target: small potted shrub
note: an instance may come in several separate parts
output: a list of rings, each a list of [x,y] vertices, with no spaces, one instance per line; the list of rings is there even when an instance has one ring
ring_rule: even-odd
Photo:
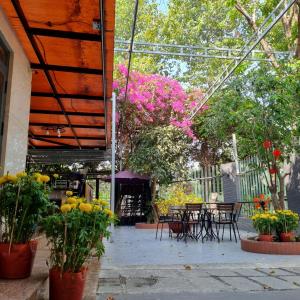
[[[31,175],[27,175],[24,171],[15,175],[8,174],[0,178],[0,226],[2,230],[0,242],[0,278],[11,279],[18,279],[25,278],[30,276],[37,247],[37,241],[32,238],[37,229],[37,225],[41,219],[44,213],[46,213],[50,205],[48,197],[48,188],[45,183],[51,179],[46,175],[42,175],[38,173]]]
[[[50,246],[49,295],[51,300],[68,300],[66,299],[78,300],[82,299],[87,270],[86,263],[93,251],[98,258],[104,253],[104,246],[101,238],[109,236],[108,226],[114,221],[114,217],[111,211],[106,208],[107,203],[100,200],[96,200],[91,203],[87,203],[85,199],[72,196],[70,192],[67,201],[60,207],[60,211],[52,215],[45,218],[42,226],[48,239]]]
[[[290,210],[277,210],[276,213],[278,219],[277,226],[277,230],[279,234],[281,242],[288,242],[295,241],[295,236],[293,231],[294,231],[298,228],[299,224],[299,215]]]
[[[268,212],[258,212],[252,217],[253,225],[255,229],[259,234],[258,240],[261,241],[265,241],[272,242],[273,240],[273,232],[276,228],[276,226],[278,219],[276,215],[272,213]]]

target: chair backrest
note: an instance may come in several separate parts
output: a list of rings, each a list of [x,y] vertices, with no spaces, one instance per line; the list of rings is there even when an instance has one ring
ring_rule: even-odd
[[[204,204],[200,203],[186,203],[186,210],[189,211],[201,211],[202,209],[202,205]]]
[[[233,213],[234,211],[235,203],[218,203],[217,202],[216,207],[218,211],[226,212],[231,213],[229,212]]]
[[[234,217],[236,222],[237,222],[240,216],[241,211],[242,207],[242,203],[241,202],[237,202],[236,204],[235,202],[234,209]]]

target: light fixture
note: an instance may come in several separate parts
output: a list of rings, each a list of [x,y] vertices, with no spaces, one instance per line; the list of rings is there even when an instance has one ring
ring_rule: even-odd
[[[40,129],[45,130],[45,134],[48,136],[50,136],[50,132],[53,132],[51,136],[51,137],[55,137],[52,135],[57,135],[58,138],[60,138],[65,131],[65,126],[61,125],[55,125],[51,126],[44,126]]]

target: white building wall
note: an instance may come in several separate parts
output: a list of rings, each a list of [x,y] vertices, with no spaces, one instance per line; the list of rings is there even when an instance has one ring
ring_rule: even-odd
[[[11,51],[11,55],[8,79],[8,83],[4,123],[4,132],[1,153],[1,168],[0,173],[6,173],[8,170],[11,174],[25,169],[28,139],[28,133],[30,106],[32,73],[29,62],[19,41],[14,31],[10,25],[0,6],[0,34],[10,49]]]

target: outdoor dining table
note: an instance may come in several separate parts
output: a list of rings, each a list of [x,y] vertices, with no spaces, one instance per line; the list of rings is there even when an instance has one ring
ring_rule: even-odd
[[[187,238],[191,238],[198,241],[202,237],[202,243],[205,239],[208,240],[219,239],[213,229],[214,210],[206,206],[202,206],[201,211],[195,211],[196,215],[196,219],[191,219],[192,217],[191,211],[184,206],[174,206],[171,208],[171,212],[174,218],[174,223],[181,224],[181,231],[176,235],[177,240],[183,239],[187,243]],[[198,227],[200,227],[200,231],[197,232]]]

